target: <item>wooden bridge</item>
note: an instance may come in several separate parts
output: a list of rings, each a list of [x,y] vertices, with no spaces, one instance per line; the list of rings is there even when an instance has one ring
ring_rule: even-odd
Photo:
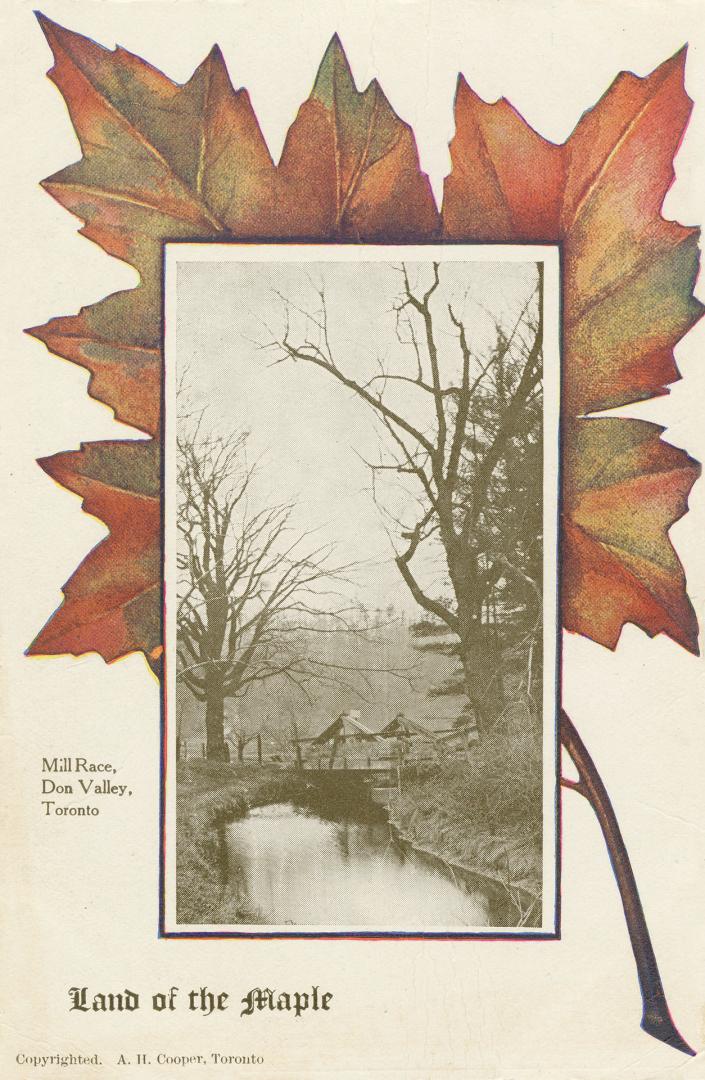
[[[355,777],[370,787],[371,795],[375,801],[387,803],[392,795],[401,791],[401,763],[397,760],[372,759],[348,761],[344,756],[332,766],[322,759],[309,760],[303,763],[303,770],[318,777],[344,778]]]
[[[359,712],[345,712],[330,724],[317,737],[294,739],[297,766],[301,769],[321,775],[357,775],[372,787],[372,797],[381,802],[388,802],[391,795],[401,791],[401,772],[410,766],[427,764],[438,760],[440,755],[468,754],[469,745],[476,737],[475,730],[469,731],[467,726],[446,728],[433,732],[417,723],[408,720],[401,714],[376,733],[361,722]]]

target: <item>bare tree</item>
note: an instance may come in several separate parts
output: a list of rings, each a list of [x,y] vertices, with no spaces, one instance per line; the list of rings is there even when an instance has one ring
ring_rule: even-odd
[[[243,764],[245,755],[245,751],[250,744],[256,741],[261,741],[262,733],[262,724],[252,717],[242,715],[237,708],[231,709],[226,701],[224,711],[225,722],[224,731],[226,744],[234,746],[238,763]]]
[[[397,369],[381,358],[376,373],[364,381],[356,376],[352,360],[341,361],[329,321],[324,288],[318,287],[315,310],[308,311],[277,292],[283,307],[283,329],[260,347],[274,351],[275,363],[291,360],[311,364],[339,382],[371,409],[380,425],[384,449],[378,462],[368,462],[373,472],[373,492],[391,526],[396,565],[414,599],[427,615],[443,624],[453,636],[462,669],[464,690],[482,728],[488,722],[488,694],[498,653],[487,630],[498,590],[504,593],[505,608],[511,594],[532,612],[535,624],[540,618],[540,552],[542,371],[543,363],[543,265],[536,263],[536,280],[512,327],[497,324],[495,345],[488,355],[477,355],[472,348],[472,334],[461,306],[442,301],[441,266],[433,262],[426,288],[412,288],[408,266],[399,266],[400,290],[394,301],[395,329],[403,361]],[[384,506],[374,480],[382,475],[414,484],[415,517],[396,511],[388,499]],[[440,548],[445,566],[445,585],[428,584],[416,569],[421,555],[431,544]],[[524,446],[528,468],[516,469],[519,444]]]
[[[331,566],[331,546],[312,546],[309,533],[296,533],[291,526],[291,504],[253,510],[250,497],[257,466],[247,463],[247,432],[221,436],[204,431],[203,415],[183,419],[177,435],[178,534],[177,641],[177,677],[206,708],[207,758],[226,761],[227,753],[224,737],[224,710],[227,699],[243,697],[252,685],[278,676],[302,687],[323,675],[320,664],[310,656],[305,632],[307,622],[324,613],[329,621],[339,619],[344,626],[346,608],[337,603],[334,585],[348,568]]]
[[[277,727],[267,723],[264,728],[268,742],[274,746],[283,759],[294,764],[299,769],[304,769],[304,756],[302,750],[302,743],[310,742],[315,729],[307,716],[289,709],[285,721],[282,717]]]

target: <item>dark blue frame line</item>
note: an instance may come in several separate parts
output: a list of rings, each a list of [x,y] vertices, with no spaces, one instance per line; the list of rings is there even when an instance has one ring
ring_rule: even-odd
[[[476,243],[459,240],[428,240],[365,244],[350,240],[327,241],[312,237],[261,237],[246,239],[204,237],[200,239],[166,239],[162,241],[160,311],[162,366],[160,423],[160,502],[162,526],[160,533],[162,579],[161,640],[164,641],[166,592],[165,579],[165,438],[166,376],[165,351],[165,276],[167,244],[208,244],[233,246],[309,244],[319,246],[332,245],[357,247],[371,246],[420,247],[545,247],[557,250],[559,267],[559,378],[557,530],[555,536],[557,573],[556,589],[555,726],[555,892],[554,900],[555,930],[551,932],[519,933],[515,931],[500,932],[366,931],[277,931],[265,932],[243,931],[168,931],[165,926],[166,788],[167,720],[166,709],[167,657],[164,649],[160,699],[160,784],[159,809],[158,938],[180,940],[279,940],[472,940],[495,941],[561,941],[562,897],[562,851],[561,746],[558,720],[562,697],[561,598],[561,544],[563,445],[564,430],[562,405],[564,372],[563,361],[563,255],[562,242],[537,240],[530,245],[505,242]]]

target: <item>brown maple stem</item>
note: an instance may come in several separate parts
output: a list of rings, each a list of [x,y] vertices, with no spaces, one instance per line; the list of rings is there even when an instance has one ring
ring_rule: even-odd
[[[635,959],[643,1004],[641,1027],[647,1034],[688,1055],[694,1056],[695,1052],[685,1041],[676,1028],[669,1010],[630,860],[608,793],[593,761],[569,717],[561,709],[560,732],[561,742],[576,767],[579,777],[578,781],[562,780],[563,785],[579,792],[590,804],[600,824],[619,889],[632,948]]]
[[[577,791],[585,796],[585,790],[582,784],[578,781],[574,781],[567,778],[561,777],[560,784],[564,787],[568,789]]]

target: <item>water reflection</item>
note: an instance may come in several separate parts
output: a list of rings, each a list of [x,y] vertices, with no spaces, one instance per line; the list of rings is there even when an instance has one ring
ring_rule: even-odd
[[[391,838],[387,823],[330,822],[286,803],[254,809],[246,817],[230,823],[225,830],[228,861],[229,884],[243,922],[257,921],[275,925],[376,926],[453,928],[489,926],[489,900],[482,891],[468,891],[414,855],[406,855]]]

